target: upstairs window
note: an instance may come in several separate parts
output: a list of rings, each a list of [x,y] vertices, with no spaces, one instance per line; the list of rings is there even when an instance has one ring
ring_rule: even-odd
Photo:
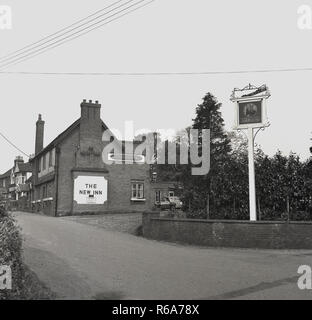
[[[53,163],[52,162],[52,149],[49,153],[49,167],[52,167]]]
[[[43,157],[43,161],[42,159],[43,163],[43,167],[42,165],[43,172],[46,168],[46,153]]]
[[[143,200],[144,198],[144,183],[142,182],[132,182],[132,192],[131,199],[134,200]]]

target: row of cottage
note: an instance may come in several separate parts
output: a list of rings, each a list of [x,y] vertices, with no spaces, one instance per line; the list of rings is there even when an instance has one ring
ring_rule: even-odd
[[[131,163],[127,160],[138,155],[126,154],[127,144],[137,143],[132,141],[121,141],[116,138],[101,119],[101,106],[97,101],[93,102],[84,100],[80,105],[81,111],[80,118],[44,147],[44,133],[45,123],[40,114],[36,123],[35,152],[26,163],[21,156],[16,157],[13,167],[0,176],[0,202],[13,209],[27,210],[53,216],[58,216],[89,213],[114,212],[135,212],[149,210],[155,206],[155,202],[169,195],[173,196],[178,189],[175,182],[162,182],[157,180],[157,167],[146,162],[146,153],[142,152],[139,162]],[[108,154],[112,164],[103,160],[103,149],[109,145],[113,146],[113,152]],[[111,137],[104,142],[103,135],[107,131]]]

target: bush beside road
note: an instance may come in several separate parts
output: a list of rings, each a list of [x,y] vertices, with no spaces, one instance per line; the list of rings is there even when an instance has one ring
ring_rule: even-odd
[[[20,230],[17,226],[13,217],[0,207],[0,266],[10,266],[12,274],[12,290],[6,289],[0,290],[0,300],[26,300],[51,299],[55,295],[43,284],[42,284],[35,274],[23,263],[22,246],[23,242]]]

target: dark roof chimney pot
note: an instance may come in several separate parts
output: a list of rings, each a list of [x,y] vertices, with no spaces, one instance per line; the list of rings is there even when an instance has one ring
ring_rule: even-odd
[[[36,156],[43,148],[44,140],[44,127],[45,123],[42,119],[42,115],[40,113],[38,116],[38,119],[36,123],[36,130],[35,147],[35,152]]]

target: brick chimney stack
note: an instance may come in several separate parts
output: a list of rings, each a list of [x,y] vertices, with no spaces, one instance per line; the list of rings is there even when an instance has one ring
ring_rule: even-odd
[[[41,113],[40,115],[39,113],[38,119],[36,123],[36,130],[35,147],[35,155],[37,155],[42,149],[43,151],[44,139],[44,127],[45,123],[42,119]]]
[[[17,156],[14,161],[14,168],[15,168],[17,163],[24,163],[24,160],[22,156]]]
[[[100,114],[101,109],[101,105],[98,101],[92,102],[92,100],[87,101],[85,98],[81,104],[80,134],[80,153],[82,157],[79,162],[80,166],[89,166],[100,160],[102,139],[102,122]],[[91,162],[90,157],[94,158]]]

